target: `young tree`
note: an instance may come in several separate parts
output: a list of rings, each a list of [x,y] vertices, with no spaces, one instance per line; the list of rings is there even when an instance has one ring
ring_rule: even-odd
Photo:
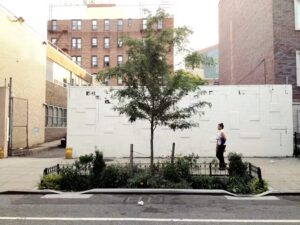
[[[191,68],[193,71],[196,67],[200,67],[201,63],[203,65],[208,65],[212,66],[215,65],[215,62],[213,58],[209,57],[199,53],[200,52],[195,51],[187,55],[184,59],[186,67]]]
[[[198,124],[190,120],[191,116],[196,113],[198,108],[202,107],[208,103],[198,101],[186,107],[180,107],[178,104],[188,93],[196,91],[199,85],[203,84],[202,80],[185,71],[181,70],[174,72],[172,66],[167,63],[167,55],[173,52],[174,47],[180,51],[184,50],[188,35],[192,32],[185,27],[175,28],[165,28],[161,30],[156,30],[156,24],[160,21],[168,17],[163,10],[158,10],[154,16],[149,15],[147,19],[147,27],[143,32],[143,39],[134,39],[128,38],[123,41],[128,50],[129,60],[125,63],[109,70],[99,72],[98,79],[101,80],[104,76],[115,77],[121,77],[126,85],[116,91],[116,95],[121,102],[115,108],[120,114],[124,114],[129,117],[129,121],[133,122],[137,120],[147,120],[150,124],[150,144],[151,168],[153,168],[154,152],[154,135],[155,129],[159,126],[167,126],[174,130],[179,129],[188,129]]]

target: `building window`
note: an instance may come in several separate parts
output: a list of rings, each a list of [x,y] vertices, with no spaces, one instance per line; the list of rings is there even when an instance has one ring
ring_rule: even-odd
[[[51,43],[55,45],[57,44],[57,38],[51,38]]]
[[[51,30],[55,30],[53,31],[57,30],[58,26],[57,24],[57,20],[52,20],[51,23]]]
[[[49,113],[48,106],[45,106],[45,127],[49,126],[48,125],[48,115]]]
[[[118,48],[122,48],[123,46],[123,39],[122,38],[118,38],[117,45],[118,43]]]
[[[157,24],[157,29],[160,30],[163,28],[163,21],[161,20],[159,20]]]
[[[59,108],[61,107],[50,106],[46,106],[45,109],[45,126],[48,127],[66,127],[67,123],[67,109]]]
[[[81,30],[81,20],[72,20],[72,30]]]
[[[122,85],[123,84],[123,80],[122,77],[118,77],[117,79],[117,83],[118,85]]]
[[[109,56],[105,55],[107,56],[104,56],[104,67],[109,67],[110,63],[110,60]]]
[[[296,30],[300,30],[300,0],[294,0],[294,4],[295,18],[295,28]]]
[[[81,38],[72,38],[72,48],[75,48],[80,49],[81,47]]]
[[[92,20],[92,29],[93,31],[97,30],[97,20]]]
[[[132,19],[128,19],[128,27],[132,27]]]
[[[104,40],[104,48],[109,48],[109,44],[110,46],[109,42],[110,42],[108,37],[105,37]]]
[[[117,65],[121,65],[123,62],[123,56],[119,55],[117,58]]]
[[[53,127],[57,127],[58,125],[58,108],[56,107],[54,107],[53,112]]]
[[[92,56],[91,59],[91,66],[93,67],[97,67],[98,65],[98,61],[97,56]]]
[[[63,109],[63,127],[66,127],[67,125],[67,109]]]
[[[110,21],[107,19],[105,19],[104,22],[104,29],[105,31],[109,31],[110,29]]]
[[[79,65],[81,65],[81,56],[72,56],[72,61]]]
[[[142,30],[145,30],[147,27],[147,19],[143,19],[142,22]]]
[[[122,19],[118,19],[117,24],[117,29],[118,31],[123,30],[123,20]]]
[[[296,62],[297,74],[296,76],[297,86],[300,86],[300,51],[297,51],[296,54]]]
[[[93,47],[97,47],[97,38],[93,37],[91,40],[91,46]]]

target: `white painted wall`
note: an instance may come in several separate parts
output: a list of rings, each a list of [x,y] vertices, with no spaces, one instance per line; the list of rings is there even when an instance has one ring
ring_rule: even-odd
[[[215,156],[215,140],[217,132],[217,124],[222,121],[225,125],[225,132],[227,136],[227,152],[233,151],[241,153],[245,156],[291,156],[293,147],[292,92],[291,86],[283,85],[274,85],[258,86],[205,86],[200,89],[207,92],[200,99],[213,103],[211,108],[204,108],[205,116],[194,115],[193,120],[199,123],[199,127],[190,130],[174,132],[164,127],[157,128],[155,135],[155,156],[170,156],[172,142],[176,142],[176,154],[186,154],[195,153],[201,156]],[[103,152],[105,157],[120,157],[129,156],[129,145],[133,143],[135,152],[140,152],[134,156],[149,156],[149,138],[150,134],[149,126],[146,122],[140,121],[130,124],[125,116],[121,116],[111,108],[118,103],[115,99],[111,99],[110,87],[69,87],[68,110],[67,145],[73,148],[73,156],[77,157],[84,154],[91,153],[95,150],[95,146]],[[181,104],[187,104],[195,100],[192,95],[188,95]],[[111,104],[105,104],[105,99],[110,100]],[[91,95],[86,95],[87,91]]]

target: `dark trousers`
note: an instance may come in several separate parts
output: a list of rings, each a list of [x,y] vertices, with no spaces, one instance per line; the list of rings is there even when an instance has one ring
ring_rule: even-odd
[[[216,157],[218,158],[219,162],[219,168],[224,169],[225,167],[224,155],[225,147],[227,146],[223,145],[222,146],[220,145],[217,146]]]

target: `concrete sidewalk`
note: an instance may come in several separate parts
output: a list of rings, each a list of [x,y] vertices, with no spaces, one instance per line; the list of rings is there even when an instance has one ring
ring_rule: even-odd
[[[61,158],[40,158],[18,157],[10,157],[12,158],[0,159],[0,191],[17,190],[32,190],[37,188],[41,177],[43,173],[44,168],[54,166],[54,165],[64,163],[62,164],[72,163],[74,160],[65,160]]]
[[[3,159],[0,160],[0,191],[17,190],[29,190],[36,189],[43,173],[44,168],[53,166],[57,164],[64,164],[73,163],[75,160],[65,160],[62,152],[61,156],[55,158],[51,157],[51,150],[43,157],[15,157]],[[246,158],[243,160],[249,162],[256,166],[261,167],[263,177],[273,189],[282,192],[300,192],[300,158]],[[129,159],[114,159],[114,162],[124,163],[125,162],[129,162]],[[135,159],[135,163],[142,162],[149,162],[149,159]],[[202,158],[201,161],[211,162],[212,158]],[[163,159],[159,160],[163,162]],[[49,154],[49,159],[47,156]]]

